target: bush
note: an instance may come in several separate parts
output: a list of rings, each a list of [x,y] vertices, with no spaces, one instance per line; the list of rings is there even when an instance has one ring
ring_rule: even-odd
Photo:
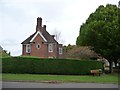
[[[81,75],[86,74],[90,74],[90,70],[93,69],[103,69],[103,65],[102,63],[98,61],[88,60],[81,60],[65,59],[45,59],[29,57],[8,57],[6,58],[2,58],[2,72],[5,73],[22,73],[39,74],[61,74],[65,75],[67,74],[72,75],[83,74]]]

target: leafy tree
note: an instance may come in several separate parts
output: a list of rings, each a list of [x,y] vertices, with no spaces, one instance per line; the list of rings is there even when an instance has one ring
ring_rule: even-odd
[[[76,45],[72,45],[68,44],[68,46],[63,46],[63,51],[66,53],[70,50],[74,48],[75,46]]]
[[[69,46],[64,47],[64,53],[65,51],[64,56],[64,58],[69,58],[80,59],[87,60],[85,59],[90,59],[97,60],[95,59],[99,56],[92,50],[90,50],[90,47],[84,46],[82,47],[83,46],[78,47],[80,46],[71,45],[67,45]]]
[[[119,59],[120,61],[120,31],[119,26],[120,22],[118,18],[119,15],[120,17],[120,9],[115,5],[107,4],[105,7],[102,5],[98,7],[94,13],[90,14],[89,18],[86,21],[80,28],[80,32],[78,37],[77,38],[76,44],[78,45],[85,46],[91,46],[95,52],[100,54],[100,55],[108,60],[110,64],[110,72],[112,72],[112,62],[118,62]]]
[[[9,57],[10,56],[10,52],[7,52],[7,50],[3,50],[3,49],[0,45],[0,58],[3,57]]]

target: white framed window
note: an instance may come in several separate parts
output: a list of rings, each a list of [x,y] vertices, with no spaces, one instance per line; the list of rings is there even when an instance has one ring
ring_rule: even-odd
[[[59,48],[59,54],[62,54],[62,48]]]
[[[26,46],[26,53],[30,53],[31,51],[31,46],[32,45],[28,44]]]
[[[37,49],[40,49],[41,45],[38,43],[36,46]]]
[[[48,44],[48,52],[53,52],[53,44]]]

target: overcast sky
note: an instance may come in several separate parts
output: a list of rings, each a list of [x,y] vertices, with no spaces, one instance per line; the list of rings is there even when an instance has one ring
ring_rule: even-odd
[[[81,24],[84,23],[91,13],[94,12],[99,5],[114,4],[116,4],[117,5],[119,0],[0,0],[0,44],[3,48],[4,49],[11,52],[11,55],[16,56],[21,55],[22,51],[22,47],[21,42],[25,40],[28,37],[35,32],[36,25],[36,21],[37,17],[42,17],[43,21],[43,25],[47,25],[47,31],[51,34],[53,34],[55,31],[60,32],[61,32],[61,36],[59,42],[64,44],[65,45],[71,44],[72,45],[76,43],[76,39],[79,34],[79,29]]]

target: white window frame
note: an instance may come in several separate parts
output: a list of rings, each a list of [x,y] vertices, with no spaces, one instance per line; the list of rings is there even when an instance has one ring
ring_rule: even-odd
[[[62,54],[63,53],[63,49],[61,48],[59,48],[59,54]]]
[[[53,44],[48,44],[48,52],[53,52]]]
[[[30,44],[26,44],[26,53],[30,53],[31,51],[31,45]]]
[[[36,48],[39,49],[41,48],[41,46],[38,42],[38,44],[36,44]],[[39,48],[38,46],[39,44]]]

